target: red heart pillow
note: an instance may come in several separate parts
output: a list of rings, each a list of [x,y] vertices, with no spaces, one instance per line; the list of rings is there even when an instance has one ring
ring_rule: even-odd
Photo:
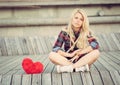
[[[35,62],[35,63],[29,58],[25,58],[24,60],[23,58],[22,65],[22,66],[24,70],[27,74],[35,74],[43,72],[43,64],[39,62]]]

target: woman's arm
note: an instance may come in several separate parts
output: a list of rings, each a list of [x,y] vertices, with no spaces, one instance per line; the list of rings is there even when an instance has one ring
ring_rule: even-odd
[[[75,59],[76,62],[77,60],[80,56],[90,52],[93,50],[95,50],[90,46],[86,47],[88,48],[83,49],[79,49],[79,50],[75,56],[71,59],[70,60],[72,63]]]
[[[77,50],[71,53],[68,53],[61,50],[59,50],[56,52],[63,56],[68,57],[73,57],[77,54],[79,50]]]
[[[52,51],[54,52],[58,52],[58,50],[64,50],[60,47],[62,47],[64,40],[64,32],[62,30],[59,34],[57,39],[53,47]]]
[[[58,53],[63,56],[68,57],[73,57],[75,55],[75,51],[74,53],[69,53],[65,52],[62,48],[63,42],[64,44],[66,34],[65,33],[64,31],[61,31],[59,34],[57,39],[53,47],[53,50],[51,51]]]
[[[96,39],[92,37],[91,36],[88,40],[89,44],[89,46],[84,49],[80,50],[78,53],[79,56],[83,54],[85,54],[91,52],[91,51],[99,48],[99,45]]]
[[[82,49],[76,54],[79,56],[83,54],[85,54],[90,52],[94,49],[90,46],[86,47],[88,48]]]

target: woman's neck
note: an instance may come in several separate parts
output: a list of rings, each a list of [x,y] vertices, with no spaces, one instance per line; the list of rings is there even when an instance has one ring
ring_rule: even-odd
[[[80,32],[80,28],[73,28],[74,33],[76,33]]]

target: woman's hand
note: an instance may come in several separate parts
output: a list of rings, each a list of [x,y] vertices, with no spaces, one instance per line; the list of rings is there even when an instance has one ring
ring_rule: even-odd
[[[73,57],[81,50],[75,50],[74,52],[70,53],[66,53],[66,55],[64,56],[69,57]]]
[[[75,56],[71,59],[70,58],[70,62],[76,61],[75,62],[78,60],[79,56],[77,55]]]
[[[65,57],[72,57],[70,58],[74,57],[74,54],[73,53],[66,53]]]

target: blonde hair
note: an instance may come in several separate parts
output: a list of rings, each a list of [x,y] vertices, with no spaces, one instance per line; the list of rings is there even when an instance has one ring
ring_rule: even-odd
[[[71,40],[70,45],[73,44],[73,45],[76,44],[77,47],[83,49],[87,47],[88,45],[88,38],[86,37],[90,36],[91,31],[89,27],[89,23],[86,13],[85,14],[84,10],[80,9],[75,9],[72,13],[70,20],[68,24],[67,29],[62,30],[67,32],[67,33],[70,37],[70,42]],[[73,39],[75,39],[75,37],[74,33],[72,29],[72,20],[76,13],[80,13],[83,17],[83,23],[81,28],[79,37],[77,39],[75,43],[74,41]]]

